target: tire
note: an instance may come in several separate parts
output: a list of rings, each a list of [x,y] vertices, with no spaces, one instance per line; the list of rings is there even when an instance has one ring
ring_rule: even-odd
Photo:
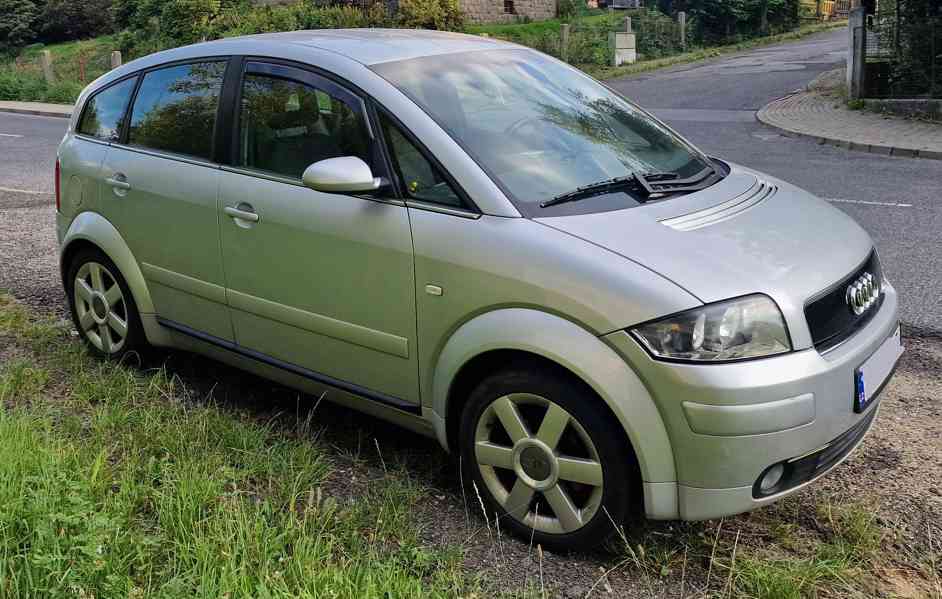
[[[111,259],[96,248],[83,248],[75,255],[69,267],[65,284],[72,320],[82,339],[92,353],[102,358],[119,360],[129,353],[140,351],[146,347],[146,340],[138,311],[129,288],[123,276]]]
[[[561,369],[524,365],[506,369],[488,376],[475,387],[463,409],[459,435],[465,491],[472,481],[485,505],[489,520],[499,516],[501,529],[509,530],[521,539],[557,551],[587,550],[605,546],[626,518],[632,505],[632,487],[636,482],[633,457],[618,423],[590,388]]]

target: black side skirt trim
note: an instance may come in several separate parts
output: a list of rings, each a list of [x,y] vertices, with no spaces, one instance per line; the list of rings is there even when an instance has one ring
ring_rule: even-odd
[[[352,393],[374,402],[386,405],[411,414],[421,414],[421,407],[405,401],[399,398],[365,388],[361,386],[310,370],[305,368],[238,345],[226,340],[197,330],[190,327],[158,316],[157,320],[160,325],[232,352],[278,368],[299,376]]]

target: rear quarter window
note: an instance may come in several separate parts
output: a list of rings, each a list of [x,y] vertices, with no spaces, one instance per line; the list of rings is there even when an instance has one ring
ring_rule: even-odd
[[[78,133],[107,141],[118,141],[120,137],[121,127],[137,78],[130,77],[94,94],[86,103],[77,129]]]

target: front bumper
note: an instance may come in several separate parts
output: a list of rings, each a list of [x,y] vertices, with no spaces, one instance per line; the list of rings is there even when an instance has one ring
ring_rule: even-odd
[[[608,334],[605,339],[631,364],[655,400],[671,440],[678,479],[678,515],[685,520],[707,519],[740,513],[770,503],[806,485],[840,463],[855,449],[872,425],[879,403],[876,399],[860,414],[853,412],[854,372],[898,327],[898,302],[895,290],[886,283],[884,302],[870,322],[847,341],[822,355],[812,348],[770,358],[731,364],[692,365],[655,361],[624,331]],[[790,488],[768,497],[754,498],[753,485],[768,466],[836,446],[841,439],[840,451],[831,456]]]

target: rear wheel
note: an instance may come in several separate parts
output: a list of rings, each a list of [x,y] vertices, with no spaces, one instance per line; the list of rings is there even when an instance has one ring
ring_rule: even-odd
[[[102,357],[119,358],[128,352],[140,349],[146,343],[138,312],[127,284],[114,263],[101,251],[89,248],[79,251],[70,265],[67,280],[70,309],[73,321],[80,335],[92,351]]]
[[[593,392],[579,381],[559,370],[526,368],[509,370],[487,377],[472,392],[464,409],[460,430],[464,476],[474,482],[488,508],[488,518],[501,517],[501,527],[513,531],[524,540],[559,550],[589,549],[606,542],[628,513],[632,480],[630,455],[619,432],[620,427]]]

